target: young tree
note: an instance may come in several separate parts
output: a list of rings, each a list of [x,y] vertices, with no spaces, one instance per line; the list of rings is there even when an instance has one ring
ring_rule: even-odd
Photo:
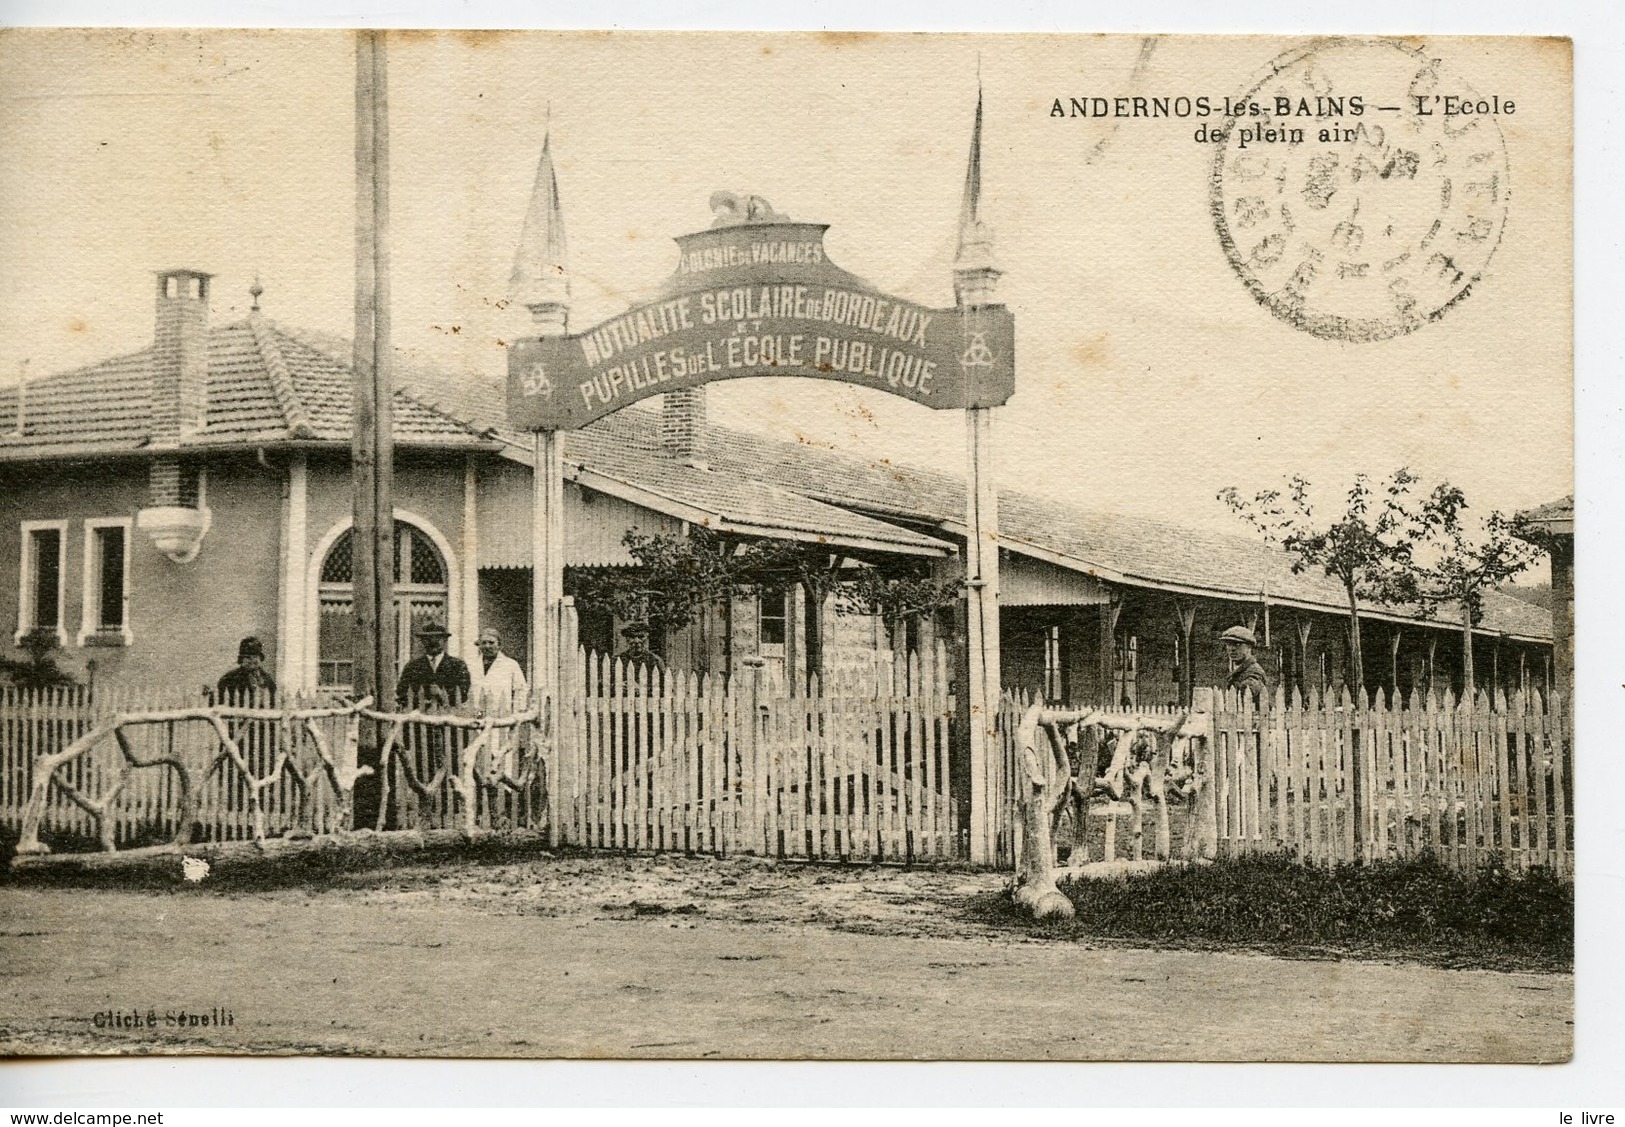
[[[889,632],[907,617],[932,612],[955,601],[963,587],[962,581],[936,582],[923,562],[884,557],[853,567],[845,566],[845,558],[820,545],[786,541],[757,541],[741,551],[742,578],[757,587],[794,583],[804,591],[806,609],[804,644],[808,674],[822,673],[825,635],[824,605],[833,594],[836,612],[842,615],[872,615],[880,617]]]
[[[576,599],[584,605],[604,608],[622,622],[634,657],[650,652],[650,640],[690,623],[705,605],[734,596],[741,583],[735,544],[707,529],[697,528],[688,536],[648,535],[629,529],[622,538],[635,567],[585,574],[577,584]]]
[[[878,614],[890,627],[906,616],[928,612],[953,603],[963,585],[959,582],[937,583],[917,562],[886,559],[863,567],[845,567],[842,555],[821,544],[779,540],[733,541],[705,529],[695,529],[689,536],[645,535],[629,530],[623,539],[637,566],[591,575],[581,582],[576,597],[580,603],[606,608],[621,621],[636,653],[640,642],[688,624],[705,605],[775,588],[798,585],[806,594],[805,649],[809,673],[821,672],[823,663],[823,605],[833,593],[838,614]]]
[[[1221,491],[1217,497],[1270,542],[1279,545],[1291,555],[1294,574],[1318,568],[1342,585],[1348,610],[1352,689],[1362,691],[1364,684],[1359,605],[1361,600],[1383,603],[1399,601],[1416,539],[1421,532],[1417,517],[1408,506],[1410,487],[1419,479],[1402,466],[1377,488],[1366,474],[1358,474],[1339,513],[1318,517],[1309,497],[1310,483],[1298,474],[1289,479],[1286,491],[1266,490],[1244,499],[1234,485]]]
[[[1404,579],[1407,597],[1420,603],[1424,613],[1435,614],[1443,604],[1454,603],[1460,610],[1463,652],[1463,700],[1472,701],[1476,688],[1471,631],[1482,620],[1484,594],[1527,569],[1545,550],[1542,534],[1520,518],[1508,518],[1496,510],[1479,522],[1462,517],[1469,506],[1462,491],[1445,481],[1435,488],[1421,507],[1422,539]]]
[[[955,603],[963,594],[964,582],[960,577],[940,582],[932,577],[928,566],[922,563],[891,561],[859,569],[844,578],[837,592],[837,609],[839,613],[880,617],[889,633],[901,622],[913,616],[929,614]]]

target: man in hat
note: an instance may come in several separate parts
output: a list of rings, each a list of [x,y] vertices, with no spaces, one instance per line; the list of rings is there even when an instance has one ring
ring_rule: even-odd
[[[1263,667],[1255,658],[1253,650],[1257,643],[1255,635],[1249,628],[1237,625],[1226,630],[1219,636],[1233,669],[1225,685],[1230,692],[1243,691],[1250,694],[1254,707],[1261,707],[1269,693],[1268,677]]]
[[[274,679],[264,668],[265,650],[260,640],[253,635],[242,639],[238,648],[237,666],[222,676],[217,683],[217,700],[227,704],[274,704],[276,685]]]
[[[401,708],[413,707],[432,710],[456,707],[467,700],[471,684],[470,671],[463,661],[445,653],[446,640],[452,635],[442,624],[431,622],[420,627],[415,633],[423,645],[423,654],[409,661],[400,674],[397,686],[397,701]]]

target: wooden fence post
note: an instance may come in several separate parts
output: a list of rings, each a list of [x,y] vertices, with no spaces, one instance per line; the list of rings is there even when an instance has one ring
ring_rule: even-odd
[[[766,838],[767,810],[766,802],[772,797],[762,795],[763,774],[761,757],[763,753],[761,712],[763,707],[762,696],[763,680],[766,661],[760,657],[749,657],[743,663],[747,669],[743,724],[745,743],[741,757],[741,770],[743,789],[741,796],[741,814],[746,823],[741,835],[740,847],[747,852],[755,852],[748,843],[754,841],[764,856],[772,854],[772,845]]]
[[[578,639],[578,613],[572,596],[563,596],[560,602],[558,650],[559,664],[555,696],[550,699],[542,697],[540,688],[533,690],[538,716],[534,737],[541,751],[551,749],[551,755],[541,755],[542,784],[548,821],[547,842],[550,849],[556,849],[561,842],[560,824],[565,808],[564,779],[576,779],[573,756],[578,752],[574,740],[574,707],[584,696]]]
[[[1372,801],[1371,786],[1375,779],[1375,748],[1365,737],[1367,720],[1363,687],[1351,696],[1346,686],[1341,695],[1342,723],[1346,744],[1344,751],[1348,765],[1354,858],[1369,864],[1375,859],[1373,844],[1373,828],[1381,815],[1379,806]],[[1328,811],[1335,806],[1328,793]]]
[[[1194,713],[1201,718],[1204,730],[1201,735],[1193,737],[1192,758],[1198,790],[1196,794],[1197,810],[1195,832],[1197,836],[1197,855],[1216,860],[1218,852],[1217,821],[1214,762],[1216,750],[1215,712],[1217,707],[1216,692],[1212,687],[1193,688],[1191,706]]]

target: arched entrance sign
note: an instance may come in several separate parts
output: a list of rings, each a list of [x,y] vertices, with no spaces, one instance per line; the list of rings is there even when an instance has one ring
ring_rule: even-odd
[[[825,223],[743,222],[679,237],[678,268],[656,297],[579,334],[517,341],[509,349],[508,417],[515,427],[528,430],[574,430],[650,396],[733,378],[787,376],[833,380],[891,393],[933,409],[956,410],[1003,405],[1014,391],[1014,332],[1010,310],[993,304],[932,310],[884,293],[831,262],[824,248]]]
[[[508,414],[513,426],[534,432],[533,573],[534,687],[545,699],[558,700],[564,620],[563,434],[651,396],[734,378],[785,376],[832,380],[886,392],[934,409],[966,412],[965,625],[964,715],[969,767],[969,858],[981,864],[993,861],[995,819],[989,803],[997,763],[994,724],[999,698],[999,569],[997,499],[991,472],[991,410],[1014,394],[1014,317],[991,298],[1000,271],[993,263],[990,232],[979,216],[981,107],[979,102],[966,178],[954,275],[956,306],[934,310],[885,293],[831,262],[824,246],[825,224],[793,222],[759,198],[719,191],[711,200],[717,219],[709,230],[678,237],[679,266],[653,298],[580,334],[566,333],[569,288],[557,187],[546,142],[514,274],[516,298],[530,309],[538,334],[509,345]]]

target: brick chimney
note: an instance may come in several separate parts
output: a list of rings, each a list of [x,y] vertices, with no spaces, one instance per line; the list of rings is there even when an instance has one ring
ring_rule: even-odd
[[[663,393],[660,427],[661,445],[666,454],[682,459],[692,465],[704,467],[706,452],[706,387],[700,386]]]
[[[208,307],[210,274],[188,269],[161,271],[157,276],[157,285],[152,394],[152,438],[159,444],[174,442],[203,428],[206,414],[206,386],[208,374]]]

